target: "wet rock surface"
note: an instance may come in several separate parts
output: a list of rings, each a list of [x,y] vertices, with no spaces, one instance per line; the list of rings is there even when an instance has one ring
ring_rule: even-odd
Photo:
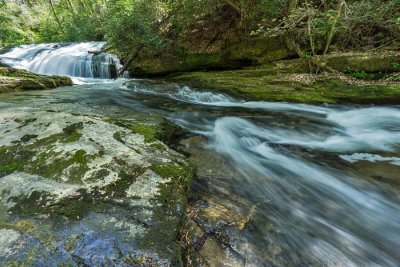
[[[296,222],[288,219],[286,227],[279,224],[271,218],[279,208],[275,199],[267,194],[256,196],[256,187],[249,191],[243,189],[249,185],[249,180],[238,170],[232,167],[232,162],[225,157],[221,157],[209,150],[210,140],[203,136],[193,136],[181,141],[181,148],[190,155],[190,159],[197,167],[190,194],[186,218],[181,241],[183,247],[185,263],[190,266],[289,266],[294,265],[305,266],[356,266],[350,261],[336,248],[320,240],[312,246],[305,246],[294,251],[284,242],[289,229],[296,227]],[[310,150],[300,150],[294,147],[284,147],[294,153],[299,153],[310,160],[322,161],[326,164],[357,174],[364,179],[376,182],[384,181],[388,185],[379,185],[387,198],[397,203],[399,199],[398,191],[392,189],[398,187],[396,171],[391,174],[385,171],[399,168],[394,166],[398,157],[384,157],[368,154],[360,154],[341,156],[339,161],[337,155],[321,152],[313,155]],[[261,187],[263,182],[262,178],[255,175],[250,179],[256,179]],[[311,231],[306,233],[310,238],[314,238],[314,233]]]
[[[186,208],[186,191],[192,175],[192,168],[183,156],[171,150],[155,136],[162,131],[163,118],[110,108],[90,107],[80,104],[74,104],[54,99],[45,94],[33,96],[22,94],[4,94],[0,102],[0,265],[7,266],[132,266],[166,266],[179,264],[180,258],[177,237],[182,215]],[[121,111],[125,116],[121,119]]]
[[[204,137],[194,136],[181,142],[182,147],[191,155],[190,159],[197,167],[190,194],[186,220],[181,241],[185,250],[185,261],[190,266],[285,266],[287,263],[284,256],[280,255],[282,249],[276,240],[270,239],[261,241],[254,239],[253,233],[263,220],[263,224],[267,226],[271,235],[279,235],[279,230],[257,211],[270,204],[267,198],[256,203],[237,194],[232,189],[233,184],[241,187],[245,181],[239,180],[237,171],[231,169],[227,160],[216,155],[204,148],[208,141]]]
[[[17,91],[41,90],[50,89],[62,86],[71,86],[73,81],[69,78],[64,76],[50,76],[35,74],[24,70],[8,67],[4,67],[0,66],[0,93],[12,92]]]

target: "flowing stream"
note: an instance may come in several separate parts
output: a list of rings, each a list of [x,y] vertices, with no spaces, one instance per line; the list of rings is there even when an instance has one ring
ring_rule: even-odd
[[[397,266],[400,259],[398,248],[400,244],[400,212],[398,186],[400,159],[400,110],[395,107],[384,107],[316,106],[297,104],[240,101],[224,95],[208,92],[197,92],[185,87],[169,91],[155,91],[154,87],[135,85],[133,92],[177,102],[192,111],[175,111],[168,116],[190,131],[207,137],[208,141],[204,147],[227,159],[226,172],[233,170],[226,179],[224,186],[228,187],[228,197],[220,192],[215,196],[229,199],[242,198],[251,203],[246,203],[248,210],[253,205],[258,205],[256,219],[260,223],[247,232],[246,242],[254,242],[251,250],[247,251],[243,242],[235,244],[238,251],[251,262],[263,265],[262,251],[272,238],[284,249],[290,265],[298,263],[297,258],[301,257],[300,264],[319,264],[333,266],[371,266],[375,264],[386,266]],[[271,233],[270,227],[262,227],[269,221],[280,233]],[[389,184],[383,184],[375,180],[389,180]],[[209,162],[209,168],[214,168],[212,162]]]
[[[82,103],[90,107],[95,106],[126,109],[146,114],[157,114],[167,118],[187,130],[189,134],[179,147],[191,154],[198,170],[193,186],[196,191],[215,200],[229,210],[246,215],[251,213],[251,218],[244,228],[239,229],[227,226],[220,229],[222,223],[203,223],[207,227],[223,231],[229,238],[223,249],[232,251],[233,258],[252,266],[400,266],[400,110],[399,106],[319,106],[287,103],[249,102],[214,92],[196,91],[187,87],[161,81],[139,80],[117,80],[112,82],[85,84],[48,91],[8,94],[9,98],[19,99],[37,97],[38,101],[51,102]],[[96,43],[55,46],[51,44],[17,48],[2,56],[14,60],[14,66],[20,66],[35,72],[50,74],[65,74],[73,76],[110,78],[109,73],[102,68],[104,62],[119,63],[113,56],[105,56],[98,70],[93,63],[92,55],[82,55],[83,51],[99,49],[105,44]],[[80,60],[71,60],[76,55]]]

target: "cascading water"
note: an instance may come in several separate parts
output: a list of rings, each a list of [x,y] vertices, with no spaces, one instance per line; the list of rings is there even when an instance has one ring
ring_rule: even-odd
[[[121,66],[119,59],[114,55],[106,53],[99,53],[107,43],[101,42],[87,42],[85,43],[74,43],[70,44],[54,43],[40,44],[22,45],[14,48],[10,51],[4,54],[0,55],[0,61],[13,67],[24,69],[35,73],[51,75],[65,75],[75,77],[109,79],[117,77],[118,70]]]
[[[159,96],[188,105],[197,105],[199,110],[190,115],[179,112],[170,117],[179,124],[195,133],[207,136],[209,141],[206,148],[216,152],[228,161],[217,165],[216,170],[222,169],[221,174],[211,179],[210,194],[229,207],[236,205],[244,209],[257,208],[250,230],[237,233],[228,232],[234,251],[244,257],[249,266],[397,266],[400,261],[398,250],[400,239],[400,207],[396,191],[392,192],[383,184],[372,182],[369,177],[383,177],[400,165],[399,149],[400,145],[400,110],[395,107],[371,107],[357,108],[349,106],[328,107],[300,104],[240,101],[224,95],[207,92],[197,92],[185,87],[162,86],[158,88],[134,83],[133,89],[137,93]],[[284,250],[270,259],[265,258],[264,253],[272,250],[274,242]],[[206,174],[214,172],[210,158],[205,168]],[[199,201],[198,210],[205,204]],[[357,164],[364,166],[365,170],[360,170]],[[227,186],[218,191],[222,184]],[[242,201],[249,204],[242,206]],[[224,172],[229,174],[224,178]]]

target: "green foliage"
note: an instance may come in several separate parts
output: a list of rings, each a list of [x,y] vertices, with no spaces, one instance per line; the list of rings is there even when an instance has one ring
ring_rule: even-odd
[[[378,80],[383,78],[387,76],[386,75],[380,72],[374,73],[370,73],[363,71],[358,70],[354,70],[350,68],[346,68],[345,72],[354,78],[362,80]]]
[[[156,57],[162,54],[179,55],[182,51],[190,54],[203,53],[216,39],[220,41],[219,49],[223,49],[224,45],[248,38],[279,36],[284,40],[287,47],[302,56],[312,56],[318,54],[325,54],[329,51],[336,49],[344,50],[365,47],[393,46],[400,37],[400,0],[383,1],[379,0],[335,0],[331,1],[311,0],[304,1],[296,0],[118,0],[31,0],[0,1],[0,46],[4,46],[34,42],[103,40],[110,43],[121,56],[128,60],[143,55]]]
[[[392,73],[385,75],[385,79],[389,81],[400,82],[400,73],[398,72],[396,73]]]
[[[347,73],[351,75],[353,77],[357,79],[359,79],[363,80],[367,79],[368,75],[365,71],[354,71],[350,69],[345,73]]]
[[[351,49],[369,46],[379,47],[395,41],[400,35],[400,8],[400,0],[385,1],[375,0],[360,0],[362,1],[348,0],[320,1],[313,0],[309,1],[290,1],[296,4],[293,10],[287,10],[287,14],[280,18],[272,19],[273,25],[266,23],[259,23],[259,25],[251,34],[258,36],[282,36],[288,43],[289,48],[296,51],[300,54],[300,50],[311,50],[313,54],[321,54],[326,53],[331,46],[337,49]]]
[[[107,8],[106,1],[90,1],[68,0],[62,0],[58,1],[49,1],[46,7],[47,13],[52,15],[43,16],[39,31],[40,41],[84,41],[91,40],[95,41],[104,39],[104,30],[103,28],[107,21],[105,14]]]
[[[29,10],[27,6],[23,5],[19,5],[12,1],[8,2],[4,1],[5,2],[0,3],[0,46],[6,46],[31,42],[35,39],[35,31],[39,24],[39,20],[37,17],[38,11],[38,7],[33,8]]]
[[[116,0],[109,0],[107,6],[108,6],[107,15],[106,15],[109,19],[105,28],[107,33],[106,37],[109,42],[113,44],[118,44],[119,50],[127,54],[133,49],[147,48],[152,51],[158,51],[164,46],[164,39],[162,33],[162,22],[167,15],[167,9],[163,2],[158,0],[141,1],[129,0],[122,1]]]

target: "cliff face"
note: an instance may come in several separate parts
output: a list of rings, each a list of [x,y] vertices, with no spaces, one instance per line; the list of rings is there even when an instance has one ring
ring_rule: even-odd
[[[193,50],[196,52],[165,53],[154,56],[143,53],[139,53],[137,57],[130,65],[128,70],[131,76],[136,77],[145,77],[160,76],[183,72],[237,69],[260,66],[285,59],[293,59],[298,58],[297,54],[287,49],[279,38],[271,38],[267,39],[251,39],[234,43],[221,48],[208,51],[202,50]],[[379,52],[367,52],[338,53],[325,56],[319,56],[298,60],[295,65],[292,64],[288,67],[296,67],[287,69],[286,72],[298,72],[299,68],[303,72],[309,72],[310,68],[309,61],[318,62],[323,71],[325,66],[330,70],[351,74],[359,72],[385,74],[400,71],[400,53],[395,51],[381,51]]]
[[[269,39],[250,39],[245,41],[241,41],[228,45],[224,48],[212,49],[201,49],[197,48],[190,52],[170,53],[162,54],[155,56],[150,56],[144,53],[139,54],[137,58],[131,64],[129,70],[131,76],[136,77],[144,77],[165,75],[177,72],[186,72],[198,70],[233,69],[249,66],[254,66],[264,64],[269,62],[296,56],[286,48],[278,38],[271,38]]]

